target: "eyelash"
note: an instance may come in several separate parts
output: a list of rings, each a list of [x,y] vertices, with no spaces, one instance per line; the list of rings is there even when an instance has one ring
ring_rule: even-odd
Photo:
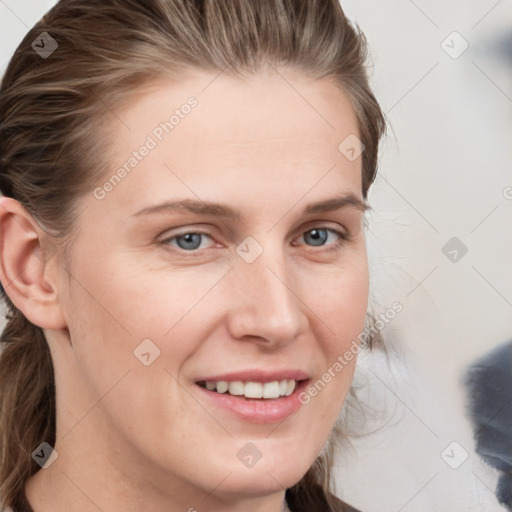
[[[301,236],[305,235],[304,234],[314,230],[324,230],[328,232],[328,233],[332,233],[338,236],[338,240],[334,243],[330,245],[326,246],[307,246],[312,248],[317,247],[324,248],[319,250],[319,252],[330,253],[340,250],[346,243],[351,241],[352,239],[349,233],[345,233],[340,231],[333,228],[318,226],[316,226],[303,232]],[[301,249],[299,251],[301,254],[309,252]]]
[[[309,232],[316,230],[324,230],[338,236],[338,240],[334,243],[327,246],[308,246],[311,247],[327,247],[313,252],[329,253],[340,250],[344,244],[352,240],[351,234],[342,232],[333,228],[321,226],[315,226],[302,232],[301,236]],[[171,241],[189,234],[195,234],[209,237],[212,239],[214,238],[208,233],[201,231],[187,231],[185,232],[176,234],[170,237],[163,239],[160,243],[165,246],[169,247]],[[199,249],[191,250],[188,251],[175,246],[171,246],[173,250],[186,254],[193,257],[196,256],[200,256],[203,250]],[[306,251],[302,249],[298,251],[302,254],[312,252],[309,250]]]

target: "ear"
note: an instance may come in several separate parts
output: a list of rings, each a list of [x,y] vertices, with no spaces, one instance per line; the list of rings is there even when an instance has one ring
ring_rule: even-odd
[[[0,280],[6,293],[14,304],[25,316],[31,323],[44,329],[61,329],[67,326],[61,309],[55,284],[57,280],[55,274],[58,269],[56,260],[57,246],[51,239],[50,235],[43,230],[24,206],[18,201],[9,197],[1,197],[0,202]]]

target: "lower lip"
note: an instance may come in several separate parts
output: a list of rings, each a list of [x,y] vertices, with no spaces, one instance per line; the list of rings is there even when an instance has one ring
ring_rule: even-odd
[[[294,392],[290,395],[274,399],[250,399],[243,396],[236,396],[225,393],[223,394],[208,390],[197,384],[194,384],[205,398],[216,406],[227,410],[242,420],[254,423],[266,424],[279,423],[298,410],[302,404],[299,400],[299,395],[307,386],[309,380],[304,380],[296,384]]]

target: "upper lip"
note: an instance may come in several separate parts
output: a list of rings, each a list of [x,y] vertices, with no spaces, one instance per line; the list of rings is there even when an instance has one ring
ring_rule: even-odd
[[[223,381],[230,382],[234,381],[251,382],[258,382],[263,383],[284,380],[294,380],[298,381],[308,379],[309,375],[305,371],[294,369],[290,369],[276,370],[271,372],[254,369],[254,370],[247,369],[242,371],[225,373],[226,374],[217,374],[196,379],[196,382],[207,381]]]

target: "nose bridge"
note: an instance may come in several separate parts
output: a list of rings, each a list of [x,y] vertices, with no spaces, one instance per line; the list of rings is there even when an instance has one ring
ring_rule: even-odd
[[[307,319],[304,313],[304,305],[298,297],[299,292],[297,288],[292,270],[282,249],[271,250],[267,247],[258,258],[250,264],[241,259],[237,261],[235,272],[236,286],[239,291],[237,295],[237,304],[232,312],[231,321],[232,334],[236,337],[251,336],[270,343],[287,343],[292,341],[306,328]]]

